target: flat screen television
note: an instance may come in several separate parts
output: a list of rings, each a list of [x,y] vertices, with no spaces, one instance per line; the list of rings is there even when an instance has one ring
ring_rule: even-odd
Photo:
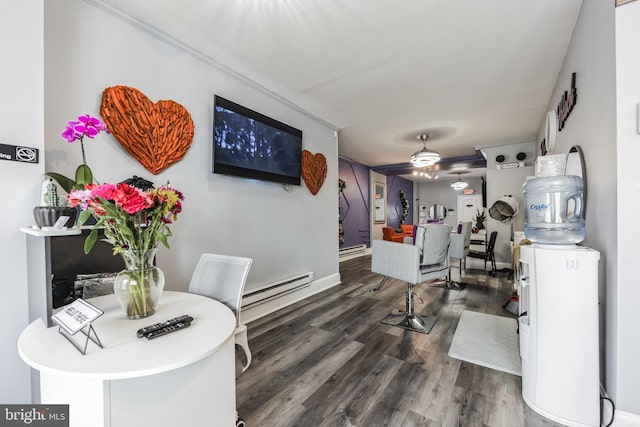
[[[302,131],[216,95],[214,99],[214,144],[213,173],[229,175],[295,185],[300,185],[302,140]]]

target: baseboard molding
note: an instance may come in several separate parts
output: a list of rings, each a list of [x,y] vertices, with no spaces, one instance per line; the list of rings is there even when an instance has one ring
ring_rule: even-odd
[[[371,248],[367,248],[362,251],[352,254],[345,255],[339,256],[339,262],[340,262],[360,257],[362,256],[371,255]]]
[[[467,268],[474,269],[481,269],[479,270],[485,269],[484,262],[483,260],[469,257],[466,260]],[[513,268],[512,264],[507,262],[503,262],[497,261],[496,264],[496,268],[499,270],[505,268]],[[491,271],[491,262],[487,262],[486,267],[486,271]],[[452,263],[457,263],[457,261],[453,260]]]
[[[270,314],[287,306],[337,285],[341,283],[339,272],[313,281],[310,285],[303,288],[298,291],[287,294],[280,297],[242,311],[241,318],[243,323],[247,324]]]
[[[624,412],[616,410],[613,423],[612,423],[611,427],[640,427],[640,415]],[[604,418],[605,425],[608,421],[605,413],[605,420]]]

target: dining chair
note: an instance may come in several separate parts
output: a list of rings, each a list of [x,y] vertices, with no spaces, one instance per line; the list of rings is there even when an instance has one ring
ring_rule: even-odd
[[[494,252],[494,249],[497,237],[497,231],[493,231],[490,235],[489,240],[486,245],[485,251],[476,251],[470,250],[466,256],[470,257],[484,260],[484,267],[486,270],[486,265],[488,261],[491,263],[491,270],[490,274],[493,275],[496,273],[496,264]]]
[[[251,258],[205,253],[203,252],[195,268],[188,288],[188,292],[209,297],[223,303],[233,311],[236,317],[235,344],[242,348],[246,357],[246,362],[242,371],[246,371],[251,363],[252,358],[248,343],[247,326],[241,322],[241,305],[245,284],[252,262]]]

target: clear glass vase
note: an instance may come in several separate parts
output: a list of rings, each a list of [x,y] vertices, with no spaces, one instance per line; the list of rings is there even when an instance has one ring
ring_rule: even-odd
[[[114,283],[114,292],[129,319],[137,319],[146,317],[154,314],[164,287],[165,279],[163,271],[153,264],[156,252],[156,248],[145,251],[135,251],[131,250],[121,252],[126,268],[117,274]]]

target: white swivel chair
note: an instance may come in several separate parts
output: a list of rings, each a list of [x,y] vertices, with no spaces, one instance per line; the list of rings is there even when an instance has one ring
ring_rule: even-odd
[[[443,224],[429,224],[418,227],[416,233],[416,244],[402,244],[381,240],[372,240],[372,272],[380,274],[407,282],[406,301],[406,310],[403,317],[399,322],[394,319],[385,319],[383,323],[422,333],[428,334],[437,320],[437,317],[417,315],[414,311],[414,299],[413,286],[428,280],[447,277],[449,266],[449,251],[451,226]]]
[[[247,328],[241,321],[240,315],[242,298],[246,280],[253,259],[240,257],[203,253],[199,259],[189,285],[188,292],[209,297],[225,304],[234,312],[237,320],[235,334],[235,343],[243,349],[246,356],[246,364],[243,368],[243,373],[249,366],[252,359],[250,350],[248,345]]]
[[[459,267],[460,275],[461,277],[463,268],[466,270],[466,256],[469,254],[472,228],[472,224],[469,220],[461,223],[460,229],[460,233],[454,233],[451,235],[450,252],[450,257],[459,259]],[[451,280],[451,271],[449,270],[446,286],[447,288],[457,290],[462,290],[465,284]]]

